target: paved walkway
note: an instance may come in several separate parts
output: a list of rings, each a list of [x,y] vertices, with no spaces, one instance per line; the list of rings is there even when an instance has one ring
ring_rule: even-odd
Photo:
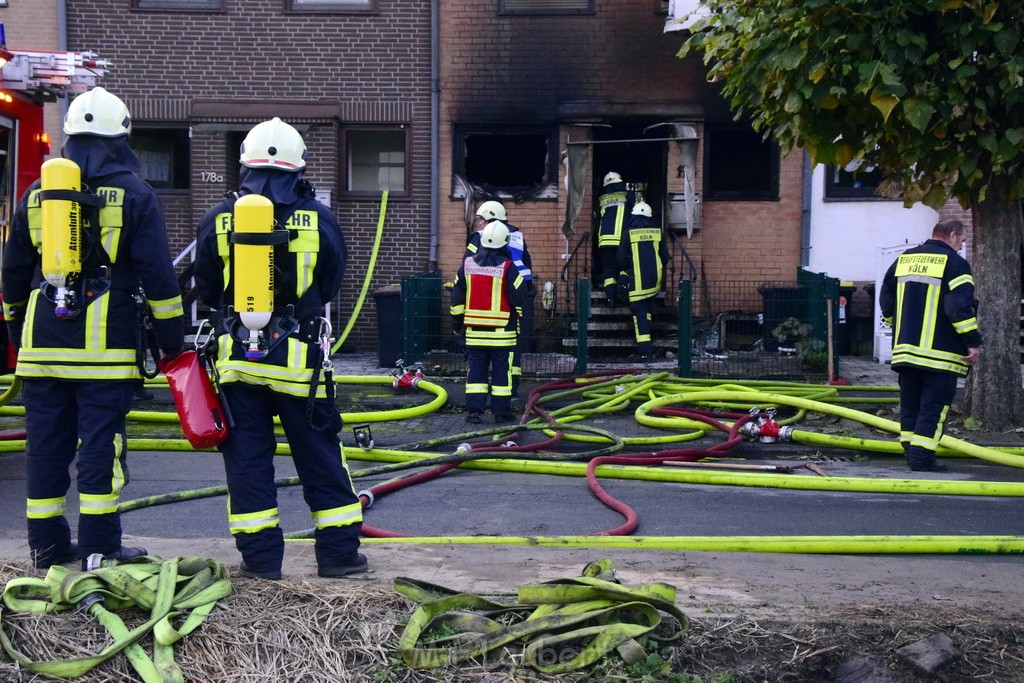
[[[896,376],[888,364],[881,364],[871,357],[857,356],[841,356],[839,362],[840,374],[851,384],[877,386],[897,386]],[[378,353],[357,353],[355,354],[339,354],[334,356],[335,372],[342,375],[384,375],[390,372],[391,368],[378,367]],[[675,372],[677,365],[675,360],[663,359],[644,366],[653,370]],[[590,362],[588,370],[599,370],[626,366],[622,363],[612,363]],[[436,380],[442,383],[454,382],[459,383],[464,381],[464,377],[460,375],[440,378]]]

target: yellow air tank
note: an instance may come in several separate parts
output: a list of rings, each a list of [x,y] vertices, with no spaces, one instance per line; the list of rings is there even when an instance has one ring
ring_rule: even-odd
[[[73,295],[69,296],[69,292],[81,275],[81,228],[82,212],[80,203],[65,199],[43,199],[41,203],[42,219],[42,274],[46,281],[55,288],[55,316],[62,318],[69,316],[69,304],[74,305]],[[47,160],[41,167],[41,190],[81,191],[81,174],[79,166],[73,161],[61,157]]]
[[[234,288],[234,309],[242,324],[249,332],[249,344],[245,357],[250,360],[260,360],[264,355],[259,333],[270,321],[274,307],[274,246],[270,242],[274,221],[273,204],[269,199],[257,194],[249,194],[238,199],[234,206],[234,231],[237,236],[234,246],[232,261]],[[245,242],[262,241],[257,235],[264,235],[266,244],[254,244]]]

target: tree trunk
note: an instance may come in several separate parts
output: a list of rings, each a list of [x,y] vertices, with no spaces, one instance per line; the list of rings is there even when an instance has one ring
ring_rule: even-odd
[[[987,189],[985,200],[975,202],[973,207],[974,239],[972,263],[979,307],[979,327],[984,340],[980,359],[971,370],[967,380],[966,412],[984,425],[985,429],[1002,430],[1024,424],[1024,393],[1021,370],[1021,247],[1024,228],[1020,204],[1006,201],[1005,180],[994,178]]]

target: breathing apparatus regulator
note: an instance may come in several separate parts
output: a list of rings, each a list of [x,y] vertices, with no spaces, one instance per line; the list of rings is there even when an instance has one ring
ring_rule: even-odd
[[[106,203],[101,196],[82,191],[81,170],[75,162],[62,158],[53,158],[42,164],[39,196],[41,208],[41,249],[44,290],[55,305],[54,314],[59,318],[74,318],[80,312],[83,303],[79,286],[82,280],[83,263],[86,253],[84,242],[85,232],[83,221],[85,212],[83,207],[101,207]]]

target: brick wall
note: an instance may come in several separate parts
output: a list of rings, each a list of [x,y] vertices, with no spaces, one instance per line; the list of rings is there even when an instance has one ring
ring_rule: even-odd
[[[939,211],[939,222],[953,219],[960,220],[966,227],[965,235],[967,243],[967,259],[971,261],[973,253],[973,218],[971,209],[965,209],[959,205],[958,200],[950,199]]]
[[[346,322],[363,283],[377,223],[379,201],[339,199],[339,127],[347,123],[384,123],[410,125],[411,197],[390,199],[386,226],[371,290],[396,281],[401,275],[425,270],[429,239],[429,113],[430,91],[429,0],[380,0],[377,15],[284,13],[282,0],[227,1],[223,12],[160,12],[129,9],[127,0],[78,0],[68,4],[68,40],[70,49],[92,49],[114,64],[102,85],[129,102],[136,124],[169,123],[191,127],[191,189],[185,193],[161,193],[173,246],[176,250],[192,240],[197,219],[230,188],[224,183],[202,182],[202,171],[230,177],[237,149],[228,149],[227,129],[242,131],[276,114],[274,108],[304,103],[333,106],[337,115],[284,119],[304,127],[308,154],[307,178],[318,187],[332,190],[332,205],[344,230],[349,250],[349,267],[342,293],[342,322]],[[376,343],[375,310],[370,299],[348,340],[358,350],[372,350]],[[196,116],[196,102],[234,102],[230,116]]]
[[[9,6],[0,8],[0,22],[3,22],[8,48],[15,50],[60,50],[58,34],[57,15],[57,0],[33,0],[29,2],[8,2]],[[44,130],[50,134],[52,145],[52,156],[59,156],[59,150],[63,117],[60,102],[44,104]]]

